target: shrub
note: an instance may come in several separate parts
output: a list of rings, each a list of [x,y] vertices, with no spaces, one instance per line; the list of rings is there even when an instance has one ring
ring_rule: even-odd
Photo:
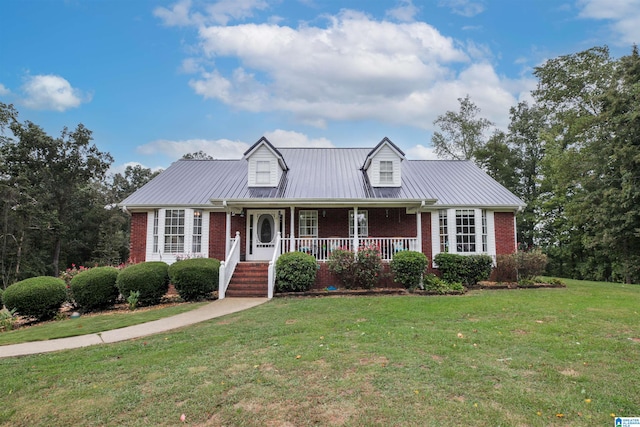
[[[4,303],[3,302],[3,296],[4,290],[2,289],[0,289],[0,307],[2,307]]]
[[[421,280],[427,265],[427,258],[423,253],[414,251],[402,251],[395,254],[390,264],[391,270],[394,276],[394,282],[400,283],[406,288],[412,290],[419,286]]]
[[[525,280],[532,281],[538,276],[544,273],[548,260],[546,255],[539,250],[534,250],[526,252],[518,252],[514,254],[516,261],[519,281]]]
[[[496,281],[501,282],[516,282],[518,273],[517,270],[517,264],[515,254],[503,254],[501,255],[497,255],[496,260],[495,275]]]
[[[276,290],[279,292],[303,292],[309,290],[315,281],[317,272],[317,263],[314,256],[300,252],[291,252],[280,255],[276,263]]]
[[[493,261],[491,257],[487,255],[464,255],[445,253],[440,253],[435,256],[434,260],[437,265],[438,270],[442,273],[442,278],[446,281],[452,283],[459,282],[466,286],[475,286],[478,281],[486,280],[490,276],[492,268]]]
[[[139,305],[151,305],[158,304],[168,290],[169,280],[167,263],[158,261],[152,261],[131,265],[120,271],[116,281],[117,286],[121,294],[126,297],[130,295],[131,291],[140,291]]]
[[[220,260],[209,258],[193,258],[181,260],[169,266],[168,271],[171,282],[182,299],[186,301],[194,301],[206,298],[214,291],[218,289]]]
[[[356,278],[356,269],[355,256],[353,252],[345,249],[335,249],[328,258],[328,268],[331,273],[335,274],[345,288],[350,289],[357,287]]]
[[[61,305],[66,300],[66,285],[64,281],[53,277],[44,276],[27,279],[16,283],[6,289],[3,296],[4,302],[8,310],[16,310],[19,315],[37,318],[39,320],[47,320],[53,318],[57,313]]]
[[[84,310],[88,311],[110,307],[114,305],[119,295],[119,291],[116,285],[116,281],[119,271],[113,267],[96,267],[98,268],[89,269],[82,271],[71,278],[70,283],[71,290],[76,304]]]
[[[374,287],[379,283],[380,277],[383,267],[379,248],[373,245],[361,247],[357,254],[355,262],[355,275],[357,286],[361,288],[370,289]]]
[[[433,293],[440,294],[445,294],[453,292],[464,292],[464,286],[459,282],[454,282],[450,283],[438,277],[433,274],[429,274],[424,277],[423,283],[426,291]]]

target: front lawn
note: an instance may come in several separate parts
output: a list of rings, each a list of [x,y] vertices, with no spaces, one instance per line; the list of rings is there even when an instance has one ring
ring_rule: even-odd
[[[172,332],[128,342],[42,355],[0,360],[3,387],[0,403],[0,425],[14,426],[87,425],[123,426],[152,425],[180,425],[180,414],[185,414],[187,425],[218,426],[271,426],[334,425],[357,426],[432,426],[455,425],[492,426],[558,426],[613,425],[612,415],[640,416],[640,384],[636,378],[640,361],[640,286],[568,281],[567,288],[476,291],[460,296],[427,297],[407,296],[277,299],[255,308]]]

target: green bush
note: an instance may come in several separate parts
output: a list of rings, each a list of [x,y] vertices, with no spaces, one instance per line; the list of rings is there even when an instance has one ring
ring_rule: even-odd
[[[548,262],[547,256],[539,250],[531,250],[533,251],[522,252],[518,252],[514,255],[516,262],[518,273],[518,280],[521,281],[525,280],[530,282],[534,281],[536,277],[544,273],[546,267]]]
[[[171,282],[182,299],[186,301],[194,301],[206,298],[214,291],[218,289],[220,260],[209,258],[193,258],[183,260],[176,262],[169,267],[168,271]]]
[[[357,253],[355,263],[356,263],[355,267],[356,283],[359,288],[370,289],[374,288],[379,283],[381,274],[383,269],[379,247],[373,245],[360,247]]]
[[[4,303],[3,302],[3,296],[4,290],[2,289],[0,289],[0,307],[2,307]]]
[[[75,303],[81,308],[86,311],[110,307],[114,305],[119,295],[119,291],[116,285],[116,281],[119,271],[113,267],[98,267],[82,271],[74,276],[70,281],[70,286]]]
[[[301,292],[308,291],[315,282],[317,271],[317,263],[315,258],[311,255],[300,252],[291,252],[280,255],[276,263],[276,290],[279,292]]]
[[[116,282],[117,286],[121,294],[126,297],[130,295],[131,291],[140,291],[139,302],[141,306],[158,304],[167,292],[169,284],[168,266],[165,262],[153,261],[131,265],[119,272]]]
[[[394,276],[394,282],[402,284],[406,289],[414,290],[419,285],[427,266],[427,258],[423,253],[414,251],[402,251],[395,254],[390,264],[391,270]]]
[[[433,274],[429,274],[424,277],[423,282],[425,290],[432,293],[441,294],[445,294],[453,292],[464,292],[464,286],[459,282],[454,282],[450,283],[438,277]]]
[[[53,318],[58,312],[61,305],[66,300],[66,286],[64,281],[57,278],[44,276],[27,279],[19,282],[12,285],[5,290],[3,298],[6,306],[9,310],[16,310],[19,315],[37,318],[39,320],[47,320]]]
[[[517,269],[517,264],[515,254],[503,254],[501,255],[497,255],[496,260],[495,277],[496,281],[501,282],[516,282],[518,274]]]
[[[438,269],[442,274],[442,278],[449,283],[459,282],[466,286],[474,286],[480,281],[488,279],[491,273],[493,261],[489,255],[464,255],[445,253],[440,253],[435,256],[434,260]]]
[[[330,255],[327,262],[329,271],[337,277],[345,288],[350,289],[357,287],[356,278],[356,269],[355,256],[353,252],[345,249],[335,249]]]

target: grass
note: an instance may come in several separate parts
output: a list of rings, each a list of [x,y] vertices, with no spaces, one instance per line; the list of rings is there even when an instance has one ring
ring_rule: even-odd
[[[47,322],[28,327],[0,333],[0,346],[25,342],[38,341],[96,333],[143,323],[178,314],[195,309],[206,303],[184,303],[168,307],[160,308],[141,309],[137,311],[125,312],[120,311],[93,315],[84,315],[77,319],[67,319]]]
[[[42,355],[0,360],[1,377],[0,425],[12,426],[89,425],[123,426],[180,424],[180,414],[186,414],[186,425],[211,426],[295,426],[320,425],[369,426],[431,426],[454,425],[493,426],[613,426],[612,416],[640,416],[640,383],[636,380],[640,359],[640,286],[568,281],[568,288],[471,292],[463,296],[425,297],[414,296],[277,299],[255,308],[180,330],[133,341]]]

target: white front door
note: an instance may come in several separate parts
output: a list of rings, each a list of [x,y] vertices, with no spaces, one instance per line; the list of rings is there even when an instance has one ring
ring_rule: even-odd
[[[274,252],[277,232],[281,230],[281,212],[276,210],[247,210],[247,250],[246,259],[254,261],[266,261],[271,260]]]

